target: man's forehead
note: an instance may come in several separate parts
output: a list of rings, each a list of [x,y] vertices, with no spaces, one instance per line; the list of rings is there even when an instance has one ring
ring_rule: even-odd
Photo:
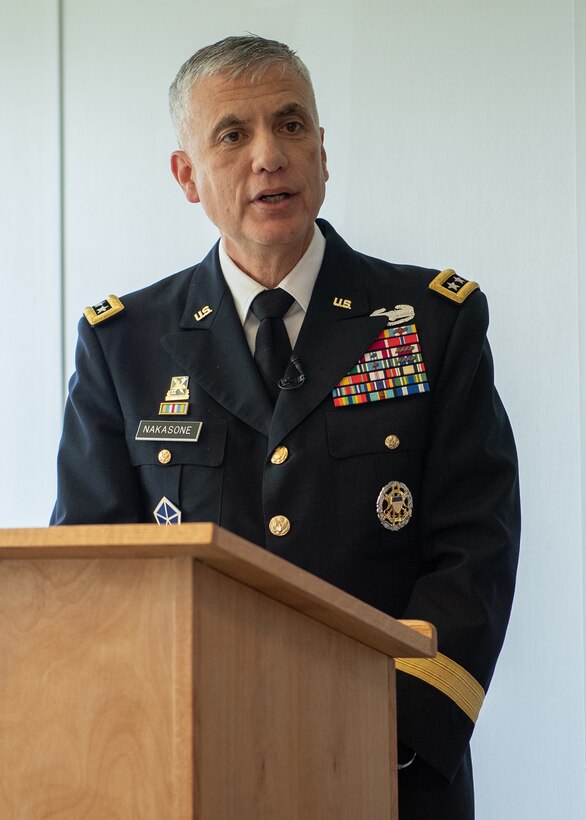
[[[257,106],[261,106],[277,113],[286,106],[295,107],[312,111],[313,105],[310,87],[304,79],[290,70],[285,70],[278,64],[268,68],[258,77],[251,73],[241,75],[234,80],[224,73],[213,74],[200,80],[193,86],[191,96],[191,105],[194,112],[207,109],[214,114],[214,120],[223,117],[226,111],[244,112]]]

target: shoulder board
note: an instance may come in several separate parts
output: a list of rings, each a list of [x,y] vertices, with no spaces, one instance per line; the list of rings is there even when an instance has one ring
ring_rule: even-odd
[[[451,269],[447,269],[440,272],[429,284],[430,289],[447,298],[460,304],[475,290],[480,286],[475,282],[467,280],[457,275],[455,271]]]
[[[114,295],[110,295],[98,304],[90,307],[86,307],[83,312],[85,317],[90,325],[94,326],[108,319],[124,310],[124,306],[118,297]]]

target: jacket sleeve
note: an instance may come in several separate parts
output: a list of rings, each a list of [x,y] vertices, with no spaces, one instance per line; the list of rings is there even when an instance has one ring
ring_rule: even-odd
[[[58,453],[58,480],[57,499],[51,518],[50,524],[128,523],[146,521],[145,514],[137,473],[131,464],[125,438],[125,424],[118,396],[98,338],[99,330],[92,328],[83,317],[78,326],[79,335],[76,352],[76,369],[69,383],[69,394],[65,409],[63,431]]]
[[[520,532],[520,514],[515,445],[507,416],[494,386],[492,358],[486,336],[488,313],[485,297],[478,290],[459,309],[436,384],[432,386],[433,408],[432,438],[423,473],[420,515],[420,558],[422,568],[403,617],[428,620],[437,626],[438,648],[448,665],[447,686],[458,688],[458,675],[450,681],[452,661],[461,673],[465,685],[470,682],[480,693],[487,689],[503,641],[512,602]],[[458,770],[474,726],[473,717],[453,699],[424,678],[398,672],[398,728],[400,740],[451,780]],[[433,670],[443,672],[441,660]]]

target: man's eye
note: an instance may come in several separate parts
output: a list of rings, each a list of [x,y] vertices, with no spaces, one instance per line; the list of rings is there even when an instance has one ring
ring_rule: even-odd
[[[289,133],[295,133],[299,132],[302,128],[302,124],[297,121],[292,121],[285,124],[284,129]]]
[[[231,131],[233,132],[229,132],[222,137],[223,142],[231,143],[235,143],[239,141],[240,137],[240,133],[236,131]]]

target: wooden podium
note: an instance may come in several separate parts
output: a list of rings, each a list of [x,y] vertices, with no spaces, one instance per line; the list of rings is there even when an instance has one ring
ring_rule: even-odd
[[[388,820],[396,817],[395,657],[434,655],[435,635],[427,623],[400,623],[291,564],[211,524],[186,524],[174,527],[150,525],[83,526],[0,531],[0,813],[2,820],[313,820]]]

